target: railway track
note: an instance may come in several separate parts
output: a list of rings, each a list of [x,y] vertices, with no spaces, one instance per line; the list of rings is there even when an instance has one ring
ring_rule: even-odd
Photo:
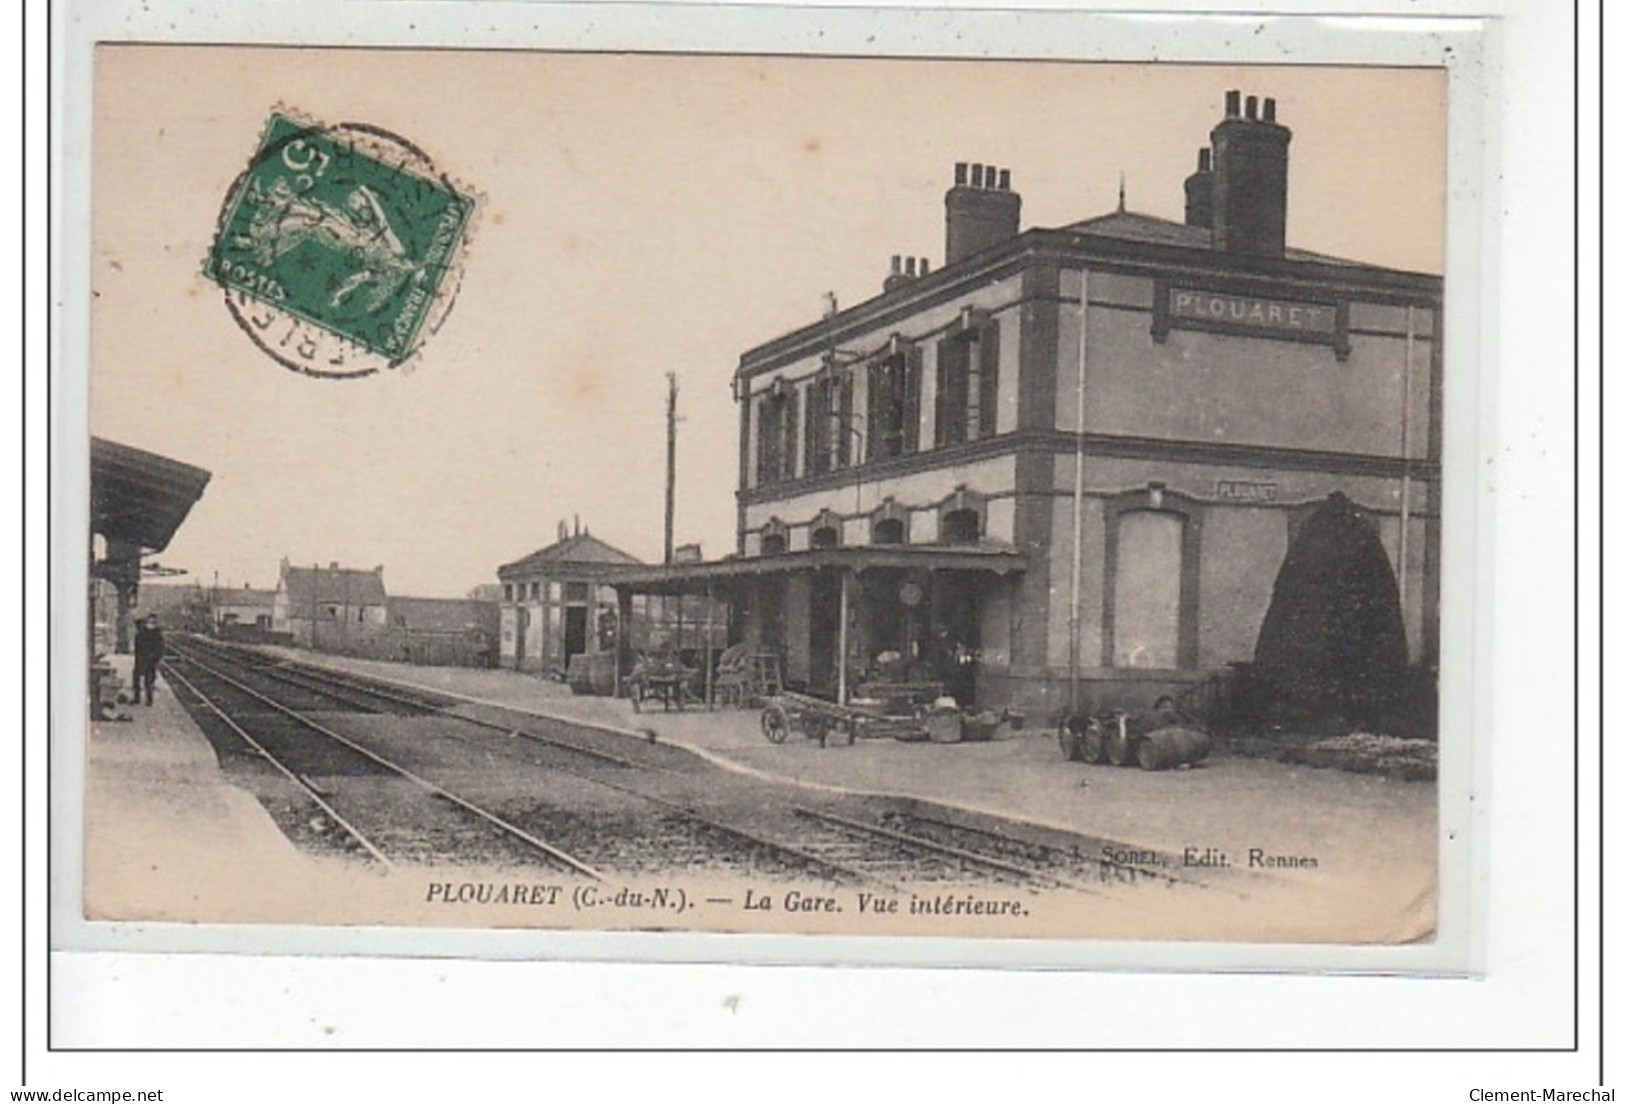
[[[607,879],[688,871],[898,890],[912,884],[985,883],[1096,894],[1136,876],[1085,857],[1089,839],[1067,850],[956,822],[949,811],[922,816],[916,802],[872,809],[878,799],[844,801],[721,771],[680,749],[512,712],[472,713],[465,702],[241,648],[187,639],[176,644],[180,662],[235,682],[247,696],[236,703],[243,717],[210,705],[244,742],[254,740],[237,722],[252,726],[269,713],[361,755],[377,769],[389,769],[466,814],[505,826],[502,830],[576,874]],[[457,856],[411,853],[415,861],[446,861]],[[311,800],[336,797],[317,788]],[[293,766],[288,772],[296,782],[305,775]]]
[[[510,846],[476,850],[481,858],[533,860],[539,855],[549,867],[600,880],[604,876],[585,862],[497,814],[454,793],[235,678],[181,652],[177,662],[166,660],[166,672],[199,704],[225,724],[280,775],[295,784],[369,858],[390,867],[398,861],[389,855],[423,857],[425,851],[438,851],[444,839],[464,834],[450,821],[473,822]],[[387,804],[392,815],[399,809],[400,789],[398,779],[445,806],[419,800],[409,805],[410,817],[379,817],[379,804]],[[266,711],[229,710],[219,688],[230,687],[243,700],[264,706]],[[258,735],[247,732],[236,716],[248,712],[254,716]],[[295,729],[324,739],[316,743],[298,739]],[[357,777],[369,780],[369,785],[342,784]],[[383,786],[373,785],[381,776],[391,781]],[[343,813],[335,805],[354,806]]]

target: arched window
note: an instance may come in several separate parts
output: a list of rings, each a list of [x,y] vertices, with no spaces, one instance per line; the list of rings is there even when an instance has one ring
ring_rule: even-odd
[[[1138,509],[1121,515],[1118,528],[1115,588],[1114,667],[1171,668],[1178,667],[1179,649],[1183,530],[1183,518],[1178,514]]]
[[[882,545],[899,545],[908,543],[909,535],[909,510],[888,496],[870,515],[871,528],[870,533],[871,544]]]
[[[940,523],[940,540],[944,543],[975,543],[981,538],[981,516],[975,509],[966,508],[951,511],[944,515]]]
[[[774,517],[763,527],[760,539],[761,555],[773,555],[785,553],[788,547],[788,528],[781,519]]]
[[[814,549],[830,549],[840,547],[840,535],[839,530],[831,526],[823,526],[812,530],[810,537],[810,547]]]
[[[885,518],[874,522],[872,542],[877,545],[900,545],[906,543],[906,533],[903,521],[898,518]]]
[[[1157,482],[1143,490],[1127,492],[1108,502],[1106,510],[1106,570],[1103,619],[1103,662],[1116,667],[1185,669],[1197,663],[1198,641],[1197,629],[1203,508],[1200,503]]]

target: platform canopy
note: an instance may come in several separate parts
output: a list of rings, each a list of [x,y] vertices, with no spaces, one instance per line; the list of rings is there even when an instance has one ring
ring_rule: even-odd
[[[640,594],[702,593],[708,584],[751,578],[828,569],[846,570],[856,573],[880,569],[906,569],[926,571],[983,571],[1003,575],[1024,572],[1027,568],[1027,556],[1008,545],[985,541],[976,543],[919,545],[878,545],[804,550],[706,562],[617,569],[605,582]]]
[[[208,471],[149,452],[97,438],[91,438],[91,531],[104,537],[110,547],[133,548],[155,552],[165,549],[212,477]]]

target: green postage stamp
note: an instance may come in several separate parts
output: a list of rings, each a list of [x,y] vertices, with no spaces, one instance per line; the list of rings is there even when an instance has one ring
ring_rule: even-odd
[[[453,183],[413,144],[384,130],[356,123],[325,128],[276,112],[271,115],[254,159],[228,192],[205,273],[225,290],[227,304],[238,324],[259,347],[287,367],[316,377],[354,377],[401,365],[440,326],[455,299],[462,258],[476,206],[473,196]]]

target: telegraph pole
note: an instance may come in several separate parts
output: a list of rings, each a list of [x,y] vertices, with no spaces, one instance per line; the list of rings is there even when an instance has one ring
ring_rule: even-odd
[[[671,564],[674,558],[675,480],[676,464],[676,427],[677,423],[676,406],[678,390],[676,374],[668,371],[666,465],[664,549],[664,563]]]

